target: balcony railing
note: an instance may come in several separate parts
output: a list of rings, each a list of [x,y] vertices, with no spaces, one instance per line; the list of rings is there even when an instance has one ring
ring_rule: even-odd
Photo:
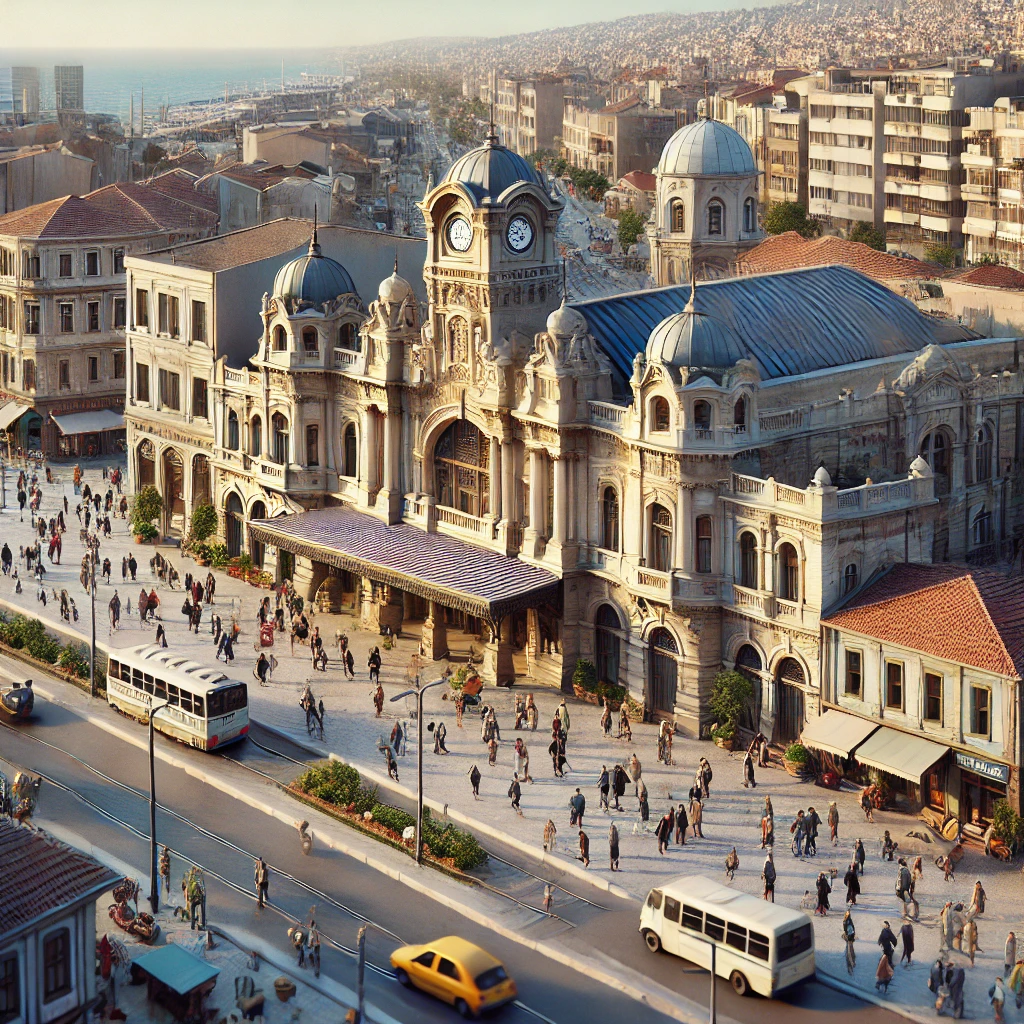
[[[614,430],[621,430],[627,408],[611,403],[596,401],[589,401],[588,405],[591,423],[596,426]]]
[[[440,532],[448,532],[447,528],[462,533],[468,533],[479,539],[492,540],[494,533],[494,520],[474,516],[450,507],[441,505],[434,505],[434,518]]]
[[[772,618],[774,609],[774,596],[768,593],[738,586],[734,584],[732,588],[734,606],[749,611],[767,618]]]

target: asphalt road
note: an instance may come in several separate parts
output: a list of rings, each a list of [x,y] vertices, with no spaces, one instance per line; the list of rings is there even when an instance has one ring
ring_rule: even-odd
[[[619,993],[477,925],[339,853],[321,848],[303,858],[293,828],[248,808],[178,769],[157,761],[157,800],[211,834],[207,835],[164,812],[157,812],[158,841],[209,867],[249,893],[252,883],[252,855],[262,854],[272,866],[271,902],[290,918],[305,918],[314,903],[323,933],[344,946],[353,947],[360,920],[285,878],[285,872],[412,943],[455,931],[485,947],[503,960],[519,985],[521,1002],[557,1024],[573,1021],[628,1022],[666,1021],[666,1017]],[[68,710],[37,697],[35,720],[0,730],[0,758],[49,775],[148,835],[148,802],[98,777],[73,759],[34,741],[32,736],[66,750],[110,777],[148,794],[148,762],[142,751],[91,725]],[[576,928],[539,918],[524,928],[534,939],[554,936],[575,950],[597,949],[691,999],[708,1004],[709,975],[676,957],[649,954],[637,932],[637,910],[572,879],[555,879],[607,909],[590,906],[560,894],[553,909]],[[738,1020],[804,1024],[816,1022],[896,1024],[906,1019],[813,982],[775,1001],[736,997],[722,981],[718,982],[718,1012]],[[148,874],[148,843],[56,788],[44,786],[39,817],[52,819]],[[215,880],[210,885],[210,922],[259,935],[290,957],[285,930],[291,922],[272,911],[256,912],[254,900]],[[454,1011],[368,972],[367,999],[402,1021],[450,1021]],[[536,906],[542,884],[495,864],[489,882]],[[283,780],[297,771],[248,743],[230,749],[230,756]],[[342,952],[324,947],[323,972],[354,989],[355,963]],[[385,967],[396,941],[371,928],[367,943],[369,961]],[[209,768],[212,756],[186,748],[157,734],[156,743]],[[301,760],[302,750],[256,731],[261,743]],[[501,1010],[498,1018],[512,1022],[538,1018],[515,1006]],[[176,886],[186,865],[172,857],[172,881]],[[493,850],[517,864],[523,860],[508,849]],[[216,835],[247,852],[243,854],[217,841]]]

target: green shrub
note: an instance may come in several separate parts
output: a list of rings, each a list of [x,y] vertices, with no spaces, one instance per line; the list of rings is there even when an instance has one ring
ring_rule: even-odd
[[[152,485],[147,485],[141,489],[132,501],[130,519],[134,533],[145,535],[145,529],[148,525],[151,529],[153,521],[162,513],[164,505],[162,497],[156,487]]]
[[[790,745],[786,750],[784,756],[786,759],[797,763],[807,763],[810,759],[809,751],[802,744],[795,742]]]
[[[711,730],[711,737],[715,740],[726,741],[734,739],[736,734],[736,727],[731,724],[720,724]]]
[[[994,834],[1005,843],[1012,848],[1018,845],[1024,838],[1024,821],[1005,800],[998,800],[994,808],[992,822],[994,829]]]
[[[573,686],[578,686],[587,692],[596,693],[598,686],[597,674],[594,664],[588,660],[580,658],[576,662],[572,680]]]
[[[213,506],[208,504],[200,504],[193,509],[191,520],[191,536],[197,542],[202,543],[215,533],[217,526],[217,513]]]
[[[89,663],[88,656],[84,648],[79,648],[75,645],[69,643],[62,650],[57,663],[63,670],[84,679],[89,677]]]
[[[360,788],[361,779],[358,771],[349,765],[331,760],[315,765],[307,770],[296,782],[296,787],[309,795],[344,808],[354,800]]]
[[[368,811],[372,811],[372,809],[378,802],[378,787],[374,785],[369,787],[361,786],[354,795],[352,800],[354,812],[361,815]]]
[[[141,523],[133,527],[135,535],[145,541],[149,541],[154,539],[159,535],[159,531],[152,523]]]
[[[415,826],[416,818],[405,811],[386,804],[377,803],[372,808],[373,820],[390,829],[400,836],[406,827]]]
[[[729,731],[729,735],[733,735],[742,714],[753,698],[753,686],[750,680],[743,674],[734,670],[722,671],[715,677],[709,705],[720,727]]]
[[[206,557],[214,568],[223,568],[229,563],[228,554],[226,545],[222,544],[205,545],[206,553]]]
[[[423,837],[432,854],[439,858],[451,858],[456,868],[461,871],[466,871],[478,866],[486,861],[487,855],[473,836],[456,828],[450,823],[442,826],[425,814],[423,826]]]

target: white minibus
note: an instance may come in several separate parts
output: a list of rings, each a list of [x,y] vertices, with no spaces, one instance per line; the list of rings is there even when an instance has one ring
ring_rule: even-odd
[[[736,890],[701,876],[682,876],[650,891],[642,909],[639,929],[652,953],[664,950],[710,970],[712,943],[715,947],[715,974],[728,979],[737,994],[744,995],[752,991],[768,997],[815,974],[813,927],[806,914]]]
[[[107,686],[108,703],[129,716],[146,722],[153,702],[158,704],[154,717],[154,729],[190,746],[209,751],[243,738],[249,732],[247,684],[231,679],[219,669],[207,667],[159,646],[148,644],[112,653],[108,659]]]

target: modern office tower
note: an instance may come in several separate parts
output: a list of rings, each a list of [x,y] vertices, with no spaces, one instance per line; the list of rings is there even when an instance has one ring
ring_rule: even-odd
[[[84,68],[78,64],[73,66],[54,66],[55,104],[57,112],[68,111],[84,111]]]

